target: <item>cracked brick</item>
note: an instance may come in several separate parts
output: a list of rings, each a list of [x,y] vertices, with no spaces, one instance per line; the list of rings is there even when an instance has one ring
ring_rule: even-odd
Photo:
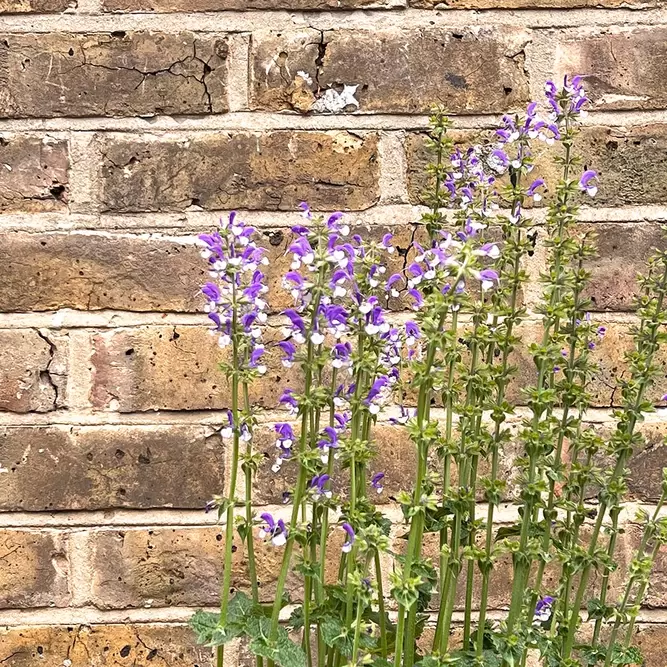
[[[169,33],[136,31],[132,32],[118,31],[98,34],[65,34],[61,33],[9,35],[0,37],[0,77],[6,84],[0,94],[0,117],[111,116],[147,116],[161,114],[197,114],[227,112],[226,63],[228,47],[225,37],[215,35],[200,37],[191,32]]]
[[[42,212],[67,210],[69,191],[69,166],[67,142],[47,136],[43,138],[4,134],[0,138],[0,212]],[[0,101],[6,91],[0,89]],[[0,61],[0,83],[2,74]]]
[[[7,511],[53,511],[167,507],[191,509],[202,509],[210,498],[224,491],[224,445],[213,429],[199,425],[85,426],[22,426],[0,427],[0,466],[6,469],[0,488],[0,509]],[[181,471],[179,475],[174,475],[175,468]]]
[[[330,31],[306,30],[290,33],[257,32],[252,44],[252,101],[255,108],[278,110],[289,109],[304,111],[293,99],[300,86],[298,72],[305,72],[312,81],[311,92],[315,98],[328,88],[339,90],[345,85],[358,86],[355,96],[359,102],[361,112],[426,113],[434,103],[442,102],[450,113],[497,113],[522,106],[530,97],[523,49],[530,40],[528,33],[518,29],[457,30],[430,28],[390,28],[375,30],[340,30]],[[440,63],[435,71],[433,63]]]
[[[121,624],[97,624],[85,625],[19,626],[0,628],[0,663],[9,667],[33,667],[38,663],[42,667],[62,667],[64,659],[71,661],[71,667],[105,667],[111,664],[125,664],[139,667],[213,667],[212,649],[194,644],[192,631],[186,624],[170,623],[144,623],[138,624],[125,623]]]
[[[32,530],[12,529],[2,529],[0,533],[0,609],[8,609],[54,606],[59,607],[68,606],[70,599],[68,584],[68,562],[65,537],[61,533]]]
[[[0,329],[0,410],[23,413],[32,411],[41,412],[51,411],[61,406],[63,401],[60,389],[66,381],[66,334],[46,338],[45,334],[32,329]]]
[[[103,210],[116,212],[181,211],[193,205],[209,210],[236,208],[274,210],[295,210],[300,202],[306,200],[316,209],[332,210],[341,209],[360,210],[370,206],[378,200],[379,165],[376,133],[360,136],[344,131],[317,132],[295,131],[276,131],[264,133],[227,133],[203,134],[181,139],[150,137],[107,136],[102,147]]]

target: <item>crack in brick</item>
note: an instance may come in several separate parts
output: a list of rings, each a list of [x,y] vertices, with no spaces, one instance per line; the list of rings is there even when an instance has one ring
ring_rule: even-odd
[[[59,398],[59,389],[57,385],[53,380],[51,373],[51,367],[54,361],[57,348],[55,344],[40,330],[35,330],[39,337],[46,342],[49,347],[49,359],[44,369],[40,371],[39,376],[40,381],[45,383],[52,388],[54,393],[53,404],[54,409],[58,406]]]

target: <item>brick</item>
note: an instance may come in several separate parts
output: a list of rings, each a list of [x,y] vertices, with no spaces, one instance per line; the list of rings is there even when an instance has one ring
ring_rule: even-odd
[[[139,529],[116,531],[100,531],[91,534],[92,564],[91,597],[94,604],[102,608],[129,608],[146,606],[215,606],[219,603],[220,585],[224,555],[224,526],[207,528]],[[260,584],[262,600],[271,601],[284,551],[256,540],[257,574]],[[245,548],[235,533],[236,550],[233,556],[232,586],[248,590],[249,583]],[[290,576],[288,584],[292,592],[298,591],[298,576]]]
[[[550,46],[554,54],[554,80],[562,80],[566,73],[579,72],[585,74],[585,86],[594,109],[663,109],[667,101],[667,93],[664,88],[663,82],[667,73],[667,29],[659,26],[633,29],[590,30],[582,29],[565,34]],[[637,63],[641,63],[641,67],[632,67]]]
[[[624,357],[625,353],[633,349],[633,343],[628,322],[608,321],[599,321],[607,329],[605,337],[597,341],[595,350],[591,354],[591,360],[599,367],[587,387],[592,407],[607,407],[620,405],[621,394],[616,382],[619,378],[628,379],[628,367]],[[537,377],[536,367],[528,352],[528,346],[533,343],[541,343],[543,330],[541,322],[528,321],[519,326],[518,333],[522,343],[513,354],[510,362],[517,367],[517,374],[508,385],[507,400],[511,403],[518,405],[526,404],[522,389],[534,385]],[[656,383],[646,394],[647,399],[658,405],[664,390],[659,379]],[[661,374],[667,373],[667,350],[661,348],[656,357],[655,362]]]
[[[230,407],[231,395],[227,379],[218,367],[223,354],[205,327],[141,327],[134,329],[120,329],[95,335],[93,339],[94,349],[92,359],[94,377],[91,399],[96,408],[119,410],[125,412],[159,409],[176,410],[218,409]],[[301,383],[295,369],[284,369],[280,360],[282,355],[277,348],[267,350],[265,357],[268,368],[267,374],[250,387],[250,399],[252,404],[268,408],[276,407],[284,388],[288,386],[298,389]],[[280,336],[280,331],[269,330],[268,334]],[[267,336],[266,343],[272,342]]]
[[[435,103],[442,102],[450,113],[494,113],[522,105],[529,98],[528,79],[524,69],[524,46],[529,40],[527,33],[512,28],[453,31],[430,27],[416,29],[338,30],[322,34],[314,29],[291,33],[266,33],[257,35],[252,52],[252,97],[255,107],[274,110],[293,109],[304,112],[312,109],[316,94],[327,88],[342,90],[343,85],[358,86],[355,93],[361,112],[425,113]],[[433,62],[441,63],[443,71],[434,77]],[[471,60],[477,65],[470,69]]]
[[[71,308],[85,310],[112,309],[138,311],[200,311],[203,303],[196,289],[208,279],[206,267],[191,239],[160,238],[102,233],[34,234],[17,232],[3,234],[0,240],[0,311],[38,311]]]
[[[3,485],[0,489],[0,509],[14,511],[90,510],[114,508],[150,508],[154,507],[203,508],[209,499],[224,491],[224,445],[219,436],[208,427],[183,425],[107,426],[89,426],[73,427],[68,425],[40,427],[0,427],[0,460],[9,473],[3,476]],[[180,470],[179,475],[173,475],[176,468]]]
[[[192,237],[182,238],[125,234],[78,232],[40,234],[10,232],[0,235],[0,311],[13,312],[54,310],[62,308],[85,310],[108,309],[147,312],[201,312],[205,303],[197,288],[209,279],[206,262],[202,259]],[[293,306],[293,299],[282,285],[282,279],[292,260],[287,250],[294,237],[288,228],[258,229],[257,242],[267,249],[269,264],[266,270],[269,306],[273,312]],[[354,226],[353,231],[378,241],[385,233],[392,232],[399,252],[387,257],[388,270],[392,273],[402,270],[403,260],[400,254],[406,252],[411,242],[412,228],[404,226],[394,228],[380,225],[371,227]],[[400,298],[391,300],[391,309],[400,309],[402,302]]]
[[[409,490],[416,470],[416,446],[409,440],[406,428],[377,423],[371,432],[375,454],[368,465],[367,476],[369,480],[377,471],[386,473],[383,480],[384,492],[379,496],[369,484],[367,491],[374,503],[380,504],[390,503],[392,497],[401,490]],[[281,504],[284,500],[284,493],[293,490],[296,480],[297,467],[295,462],[286,462],[277,474],[270,469],[275,461],[277,451],[275,447],[276,435],[272,426],[260,426],[255,432],[254,444],[255,450],[264,454],[265,459],[253,481],[253,496],[255,504]],[[337,494],[346,494],[349,487],[349,474],[338,465],[332,478],[334,482],[332,491]],[[294,424],[295,434],[299,432],[298,426]]]
[[[224,36],[200,37],[190,32],[171,33],[118,31],[110,33],[78,34],[57,33],[4,35],[5,47],[3,65],[6,78],[4,95],[0,97],[0,117],[114,116],[149,116],[159,114],[197,114],[227,112],[226,87],[226,61],[228,46]]]
[[[465,9],[553,9],[598,8],[614,8],[621,7],[644,8],[663,6],[664,0],[409,0],[409,6],[426,9],[438,8]]]
[[[0,212],[42,212],[66,210],[69,193],[69,183],[68,172],[69,166],[67,142],[46,136],[42,138],[16,135],[1,135],[0,140]]]
[[[662,667],[664,664],[664,656],[665,644],[667,641],[667,627],[663,624],[637,624],[632,643],[639,648],[644,659],[643,663],[644,667]]]
[[[67,580],[68,564],[65,539],[60,533],[2,529],[0,533],[0,557],[2,564],[0,571],[0,608],[21,608],[55,606],[60,607],[67,606],[70,599]]]
[[[607,207],[652,204],[667,202],[667,124],[654,123],[630,127],[583,127],[575,142],[575,152],[580,155],[583,164],[599,172],[599,190],[594,199],[581,195],[578,200],[586,205]],[[416,134],[408,137],[406,144],[408,167],[408,188],[411,201],[419,202],[428,181],[422,170],[431,158],[425,146],[425,134]],[[553,163],[552,157],[557,149],[535,146],[536,164],[534,174],[546,179],[550,192],[554,191],[557,180],[561,178],[559,166]],[[487,142],[493,133],[476,131],[466,131],[451,134],[457,144],[462,146]]]
[[[263,134],[239,133],[204,134],[178,141],[153,137],[133,138],[118,136],[108,140],[103,149],[102,177],[103,181],[102,206],[105,211],[124,212],[157,211],[181,211],[194,204],[208,210],[235,208],[281,210],[295,210],[300,202],[306,200],[316,209],[365,209],[378,199],[378,167],[377,134],[367,134],[363,138],[344,131],[318,132],[297,132],[277,131]]]
[[[0,628],[0,660],[9,667],[32,667],[36,664],[46,667],[62,667],[65,656],[71,663],[71,667],[105,667],[110,664],[137,667],[213,667],[212,649],[195,645],[193,632],[184,624],[169,623],[161,624],[142,623],[138,624],[125,623],[121,624],[111,624],[32,626]]]
[[[184,0],[103,0],[103,10],[109,11],[176,12],[191,12],[233,10],[339,10],[361,9],[373,4],[374,8],[386,6],[390,6],[389,0],[226,0],[197,0],[193,3],[189,3]]]
[[[585,297],[591,299],[593,310],[626,311],[634,309],[634,299],[640,294],[636,277],[638,273],[645,273],[647,261],[657,248],[665,249],[664,235],[658,223],[637,223],[621,224],[601,223],[581,227],[596,234],[596,242],[597,256],[589,261],[586,267],[591,273],[590,283],[585,292]]]
[[[410,133],[406,138],[405,147],[407,159],[407,185],[409,197],[412,203],[421,203],[425,192],[432,188],[432,182],[426,170],[429,163],[433,161],[435,157],[433,152],[427,147],[427,135],[423,133]],[[455,148],[465,149],[473,144],[485,144],[491,140],[493,133],[488,131],[468,130],[459,130],[453,129],[448,131],[448,136],[452,141]]]
[[[0,0],[0,14],[47,13],[59,13],[68,9],[72,3],[71,0]]]
[[[66,336],[49,334],[31,329],[0,329],[0,410],[23,413],[32,411],[41,412],[51,411],[63,404],[62,391],[66,376],[65,366]]]

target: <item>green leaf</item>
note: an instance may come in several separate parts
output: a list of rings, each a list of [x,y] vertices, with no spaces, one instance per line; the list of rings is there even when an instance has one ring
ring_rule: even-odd
[[[198,610],[192,617],[189,622],[189,626],[197,635],[197,644],[209,644],[212,638],[214,631],[218,628],[219,614]]]

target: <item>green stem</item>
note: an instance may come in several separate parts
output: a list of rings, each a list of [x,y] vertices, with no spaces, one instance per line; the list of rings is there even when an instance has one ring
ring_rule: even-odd
[[[569,659],[574,643],[575,632],[577,628],[580,610],[591,572],[591,565],[587,564],[583,569],[567,627],[567,633],[564,644],[563,657]],[[650,329],[648,339],[650,344],[646,354],[645,369],[651,366],[657,347],[656,336],[661,323],[660,315],[667,286],[667,265],[663,266],[662,284],[657,297],[653,318],[649,325]],[[649,374],[645,372],[638,379],[638,387],[634,404],[630,409],[630,416],[627,420],[624,431],[626,436],[631,436],[635,428],[644,393],[650,384],[651,378]],[[609,501],[604,497],[600,503],[599,513],[596,521],[588,551],[589,562],[592,561],[597,545],[597,541],[604,518],[609,507]],[[631,452],[625,447],[620,454],[607,486],[613,485],[624,473],[627,460]],[[645,323],[643,321],[640,332],[644,330]]]
[[[388,653],[387,638],[386,615],[383,588],[382,575],[383,577],[379,552],[375,550],[374,561],[378,592],[378,608],[379,622],[380,640],[381,656],[385,659],[387,659]]]

